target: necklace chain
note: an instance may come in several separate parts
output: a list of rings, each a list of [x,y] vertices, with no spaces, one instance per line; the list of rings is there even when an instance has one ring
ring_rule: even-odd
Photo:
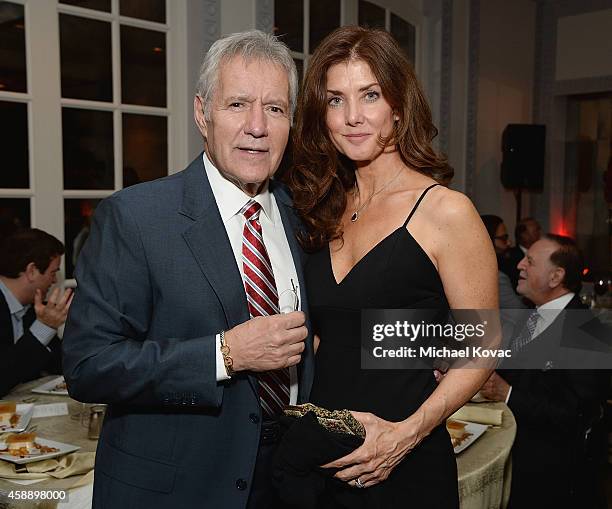
[[[395,181],[402,171],[401,168],[392,179],[391,179],[384,185],[378,190],[371,194],[369,198],[354,211],[351,217],[351,222],[356,222],[359,218],[360,213],[369,203],[375,196],[383,191],[388,187],[389,187],[391,183]],[[358,197],[359,195],[359,189],[357,185],[357,180],[355,180],[355,187]]]

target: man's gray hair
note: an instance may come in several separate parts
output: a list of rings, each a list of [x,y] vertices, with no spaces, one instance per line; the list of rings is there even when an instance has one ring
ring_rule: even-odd
[[[204,114],[206,119],[210,119],[211,105],[219,75],[220,64],[236,56],[240,56],[246,60],[257,59],[271,62],[280,66],[287,72],[289,84],[289,117],[292,122],[297,100],[298,78],[296,67],[288,47],[276,37],[259,30],[249,31],[231,34],[214,42],[206,54],[201,66],[196,92],[202,99],[204,104]]]

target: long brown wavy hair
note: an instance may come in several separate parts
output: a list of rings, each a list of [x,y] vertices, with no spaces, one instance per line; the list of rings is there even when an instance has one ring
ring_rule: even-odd
[[[355,184],[355,164],[337,151],[330,138],[326,123],[327,109],[326,71],[333,65],[353,60],[362,60],[367,63],[378,81],[384,97],[399,118],[389,139],[380,140],[384,146],[396,145],[403,163],[447,186],[454,172],[445,158],[435,153],[430,143],[438,132],[432,122],[431,111],[411,65],[393,37],[386,31],[355,26],[346,26],[337,29],[328,35],[316,49],[309,62],[296,112],[296,123],[293,134],[294,167],[289,171],[286,179],[293,193],[294,205],[305,223],[307,231],[300,238],[303,247],[310,251],[316,250],[332,240],[342,237],[341,218],[347,203],[347,193]]]

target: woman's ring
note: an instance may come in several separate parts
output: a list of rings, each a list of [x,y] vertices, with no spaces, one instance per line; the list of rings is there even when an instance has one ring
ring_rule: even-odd
[[[365,483],[364,485],[358,477],[355,482],[356,486],[356,487],[361,488],[365,488]]]

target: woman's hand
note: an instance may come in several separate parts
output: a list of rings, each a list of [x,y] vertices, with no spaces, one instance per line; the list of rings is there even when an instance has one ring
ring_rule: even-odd
[[[370,487],[387,479],[391,472],[400,462],[420,441],[417,424],[412,417],[404,421],[396,423],[384,420],[370,413],[352,411],[353,416],[365,426],[366,436],[364,443],[353,452],[341,458],[322,466],[322,468],[341,468],[334,476],[357,487]]]

